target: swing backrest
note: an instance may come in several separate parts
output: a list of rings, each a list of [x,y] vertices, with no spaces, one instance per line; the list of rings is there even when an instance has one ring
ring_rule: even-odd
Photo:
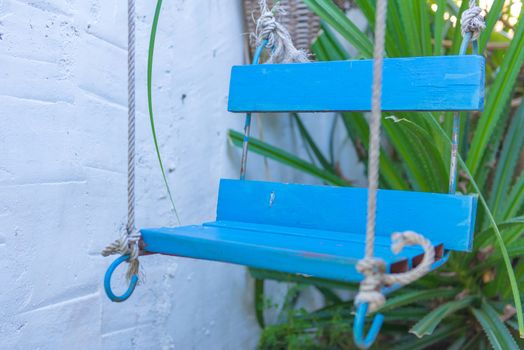
[[[293,112],[348,111],[369,111],[371,108],[372,60],[353,60],[295,64],[271,64],[236,66],[232,68],[228,109],[232,112]],[[383,111],[455,111],[482,110],[484,101],[484,90],[485,62],[484,57],[476,55],[444,56],[384,59],[382,106]]]
[[[365,237],[367,189],[361,188],[319,186],[222,179],[220,185],[217,212],[217,222],[229,222],[231,226],[260,227],[256,225],[282,227],[282,230],[291,233],[295,230],[305,229],[330,232],[327,237],[335,239],[358,235]],[[477,203],[477,197],[472,195],[457,195],[385,190],[378,190],[376,236],[389,238],[393,232],[409,230],[421,233],[435,243],[442,243],[447,250],[471,251]],[[279,231],[274,229],[267,231]]]
[[[232,67],[228,109],[232,112],[309,112],[332,111],[367,111],[371,110],[372,60],[360,60],[295,64],[271,64],[240,66]],[[220,187],[217,220],[246,225],[276,226],[289,232],[306,229],[331,232],[334,238],[354,234],[365,237],[367,189],[293,185],[248,181],[223,180]],[[382,101],[382,109],[386,111],[465,111],[482,110],[484,102],[484,92],[485,60],[481,55],[424,57],[385,59],[384,66]],[[377,238],[388,237],[394,232],[410,230],[420,233],[434,242],[443,243],[446,250],[471,251],[477,201],[477,196],[379,190],[377,204]]]

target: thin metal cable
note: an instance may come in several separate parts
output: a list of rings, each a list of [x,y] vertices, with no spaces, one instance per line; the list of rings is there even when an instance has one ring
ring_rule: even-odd
[[[128,279],[138,274],[139,268],[139,251],[138,242],[140,239],[140,233],[135,226],[135,156],[136,152],[135,147],[135,126],[136,122],[135,101],[135,0],[128,0],[128,186],[127,190],[128,198],[128,210],[126,230],[122,232],[121,237],[106,247],[102,252],[103,257],[115,254],[129,255],[128,263],[129,263],[126,275]]]
[[[482,10],[477,5],[477,0],[469,0],[469,9],[464,11],[461,17],[461,30],[463,38],[463,42],[460,48],[459,55],[465,55],[470,41],[473,41],[474,53],[478,53],[478,46],[476,41],[485,27],[484,19],[481,14]],[[452,142],[450,164],[449,186],[448,191],[451,194],[455,194],[457,185],[457,166],[458,148],[460,129],[460,121],[461,117],[459,112],[455,112],[453,116]]]

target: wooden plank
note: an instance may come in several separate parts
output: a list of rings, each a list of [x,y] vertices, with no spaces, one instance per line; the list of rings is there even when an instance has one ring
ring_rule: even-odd
[[[225,221],[280,226],[313,230],[338,232],[361,235],[365,235],[366,215],[367,189],[358,188],[302,185],[252,181],[222,180],[220,186],[217,214],[217,221]],[[378,190],[376,237],[382,236],[388,239],[393,232],[412,230],[421,234],[433,241],[442,242],[447,250],[471,251],[478,197],[470,195],[456,195],[384,190]]]
[[[273,64],[238,66],[232,68],[228,108],[231,112],[346,111],[369,111],[371,107],[372,60],[354,60],[295,64]],[[484,103],[484,89],[485,61],[482,56],[469,55],[467,56],[444,56],[385,59],[384,64],[384,72],[382,109],[386,111],[423,111],[482,110]]]
[[[266,227],[260,231],[253,227],[249,230],[211,226],[186,226],[184,227],[148,229],[142,229],[141,234],[146,252],[173,255],[238,264],[259,268],[349,282],[359,282],[363,277],[355,270],[355,264],[364,254],[364,244],[362,240],[357,242],[331,239],[322,239],[300,235],[291,235],[268,231]],[[388,266],[407,260],[411,260],[421,253],[420,248],[408,248],[398,255],[394,255],[390,249],[390,241],[375,245],[375,254],[385,260]],[[443,263],[439,261],[435,266]]]

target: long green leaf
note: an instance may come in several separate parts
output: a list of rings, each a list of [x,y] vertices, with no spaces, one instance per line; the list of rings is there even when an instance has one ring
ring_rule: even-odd
[[[414,12],[418,14],[419,22],[419,28],[421,45],[422,53],[425,57],[431,55],[431,35],[429,15],[430,8],[429,8],[427,0],[414,0],[413,3],[415,7],[416,11]]]
[[[249,138],[249,150],[265,157],[270,158],[284,164],[314,176],[325,181],[328,184],[340,186],[349,186],[348,182],[330,172],[320,168],[286,151],[268,144],[255,138]],[[244,138],[243,134],[233,130],[229,130],[229,136],[234,145],[240,148],[242,147]]]
[[[148,109],[152,134],[156,153],[166,190],[174,212],[178,222],[180,225],[180,220],[178,214],[167,178],[161,155],[156,131],[153,110],[152,85],[153,63],[156,36],[158,25],[162,4],[162,0],[158,0],[157,3],[151,29],[148,55],[147,78]]]
[[[462,336],[458,338],[448,347],[448,349],[446,350],[463,350],[464,348],[464,344],[466,343],[467,339],[467,337],[466,336]]]
[[[444,36],[444,15],[446,8],[446,0],[437,0],[437,4],[438,8],[435,14],[434,29],[434,50],[433,55],[442,55],[443,42]]]
[[[303,0],[320,18],[324,20],[342,35],[350,43],[355,46],[362,56],[371,58],[373,50],[373,45],[367,36],[359,30],[357,26],[349,19],[343,11],[330,0]]]
[[[463,40],[461,30],[461,17],[463,12],[467,9],[469,5],[469,1],[462,1],[460,8],[459,7],[458,12],[456,15],[457,20],[456,24],[454,28],[452,39],[452,46],[450,50],[450,54],[455,54],[455,55],[459,53],[459,49],[462,41]],[[449,2],[453,2],[455,1],[451,1]]]
[[[509,193],[507,200],[507,204],[502,216],[505,220],[506,219],[510,218],[522,212],[524,208],[524,171],[523,171],[513,186]]]
[[[445,289],[439,288],[441,289],[418,290],[410,292],[405,292],[387,300],[383,307],[382,306],[378,312],[387,312],[391,310],[415,303],[418,303],[422,301],[438,299],[439,298],[447,298],[455,296],[460,292],[456,289]]]
[[[475,247],[483,247],[487,244],[492,242],[493,238],[494,228],[491,226],[486,229],[476,234],[475,243]],[[508,229],[518,228],[522,227],[524,230],[524,217],[513,217],[510,219],[497,223],[498,229],[505,229],[510,228]]]
[[[425,316],[410,329],[410,333],[414,334],[420,338],[426,335],[431,335],[434,331],[437,326],[447,317],[452,314],[469,306],[475,301],[475,297],[467,297],[463,299],[455,301],[448,302],[438,307]]]
[[[514,178],[514,172],[524,144],[524,102],[515,114],[509,126],[508,131],[503,142],[503,146],[496,169],[492,192],[490,198],[490,205],[497,219],[501,218],[501,206],[503,209],[503,202],[506,198],[511,184]]]
[[[479,52],[482,53],[492,33],[496,23],[501,16],[503,7],[506,0],[495,0],[492,5],[486,17],[486,26],[485,30],[481,34],[479,41]]]
[[[347,132],[355,146],[361,145],[367,151],[369,143],[369,126],[363,114],[354,112],[352,113],[347,112],[342,114],[342,120]],[[380,173],[380,179],[384,187],[402,190],[406,190],[411,187],[402,176],[402,172],[399,166],[396,165],[385,150],[381,150],[380,159],[381,166]],[[327,27],[316,41],[312,48],[313,52],[317,57],[321,57],[325,60],[337,60],[341,59],[341,55],[345,50]],[[367,159],[359,159],[364,162]]]
[[[403,0],[395,0],[399,10],[403,26],[404,34],[406,37],[407,47],[409,56],[421,56],[422,54],[420,35],[417,16],[415,13],[414,3],[419,0],[413,0],[409,1]]]
[[[368,23],[372,29],[374,28],[375,20],[375,2],[370,0],[355,0],[355,2],[366,18],[366,19]]]
[[[517,312],[517,316],[519,328],[520,337],[524,339],[524,318],[519,289],[516,278],[503,237],[499,229],[495,219],[480,189],[475,181],[473,176],[467,165],[459,155],[458,160],[459,164],[469,177],[472,185],[479,196],[480,204],[484,207],[486,215],[487,215],[490,223],[494,230],[498,245],[502,255],[510,283],[510,285]],[[432,119],[436,127],[440,132],[442,137],[448,140],[448,143],[451,144],[451,140],[449,137],[437,121]]]
[[[266,327],[264,315],[264,306],[265,299],[264,288],[265,288],[263,279],[255,279],[254,284],[255,282],[254,291],[254,302],[255,312],[256,318],[260,328],[264,329]]]
[[[347,51],[342,46],[338,40],[332,32],[330,28],[323,23],[321,23],[321,28],[322,30],[317,38],[313,43],[311,49],[318,61],[319,60],[325,61],[330,60],[345,60],[349,59],[349,55]]]
[[[384,123],[384,127],[387,131],[391,138],[392,142],[401,155],[407,166],[408,171],[414,180],[414,183],[420,190],[428,192],[442,192],[446,190],[447,180],[448,175],[443,160],[430,135],[420,126],[412,121],[405,118],[387,117]]]
[[[482,163],[481,162],[494,130],[511,95],[512,90],[518,75],[524,62],[524,20],[522,20],[523,15],[521,13],[515,35],[506,54],[505,58],[494,82],[490,89],[486,103],[485,109],[480,119],[473,138],[467,161],[468,166],[473,175],[477,175]]]
[[[493,178],[493,168],[487,165],[497,163],[501,146],[503,142],[506,129],[507,121],[510,115],[510,106],[509,102],[504,109],[498,124],[494,129],[489,146],[483,156],[482,163],[485,166],[480,167],[475,180],[480,188],[489,188],[490,178]],[[482,223],[481,227],[485,227],[486,222],[481,220],[483,216],[479,216],[479,223]]]
[[[409,54],[408,49],[407,38],[405,34],[405,30],[400,14],[397,1],[390,1],[388,5],[388,13],[386,45],[387,52],[389,57],[393,57],[408,56]],[[394,46],[394,50],[392,49]]]
[[[369,147],[369,125],[362,113],[354,113],[346,112],[342,114],[342,119],[347,132],[355,146],[360,147],[367,151]],[[380,178],[383,183],[384,187],[393,189],[404,190],[410,189],[410,187],[406,180],[401,175],[402,173],[400,167],[395,165],[394,161],[391,159],[386,151],[382,148],[380,155]],[[361,161],[365,161],[367,159],[361,159]]]
[[[421,338],[417,338],[412,336],[408,337],[404,337],[400,339],[396,342],[398,345],[388,349],[393,350],[408,350],[431,349],[433,345],[438,344],[447,340],[452,339],[455,334],[462,332],[464,332],[465,324],[450,323],[452,324],[447,324],[440,327],[432,334],[428,336]]]
[[[480,309],[472,309],[472,311],[477,320],[484,330],[488,339],[495,350],[518,350],[519,348],[509,331],[502,321],[500,319],[497,313],[487,302],[483,302]]]
[[[295,113],[293,113],[292,116],[298,127],[300,133],[315,156],[324,169],[331,172],[335,175],[335,171],[333,167],[325,157],[315,142],[307,129],[304,125],[300,117]]]

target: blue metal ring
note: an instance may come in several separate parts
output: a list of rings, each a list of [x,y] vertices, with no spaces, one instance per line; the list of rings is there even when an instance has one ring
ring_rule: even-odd
[[[372,324],[366,337],[364,339],[364,329],[366,316],[368,308],[368,303],[361,303],[357,308],[356,316],[354,320],[353,331],[354,341],[359,349],[367,349],[371,347],[375,341],[380,331],[384,318],[383,314],[376,314],[373,320]]]
[[[138,282],[138,275],[133,275],[131,279],[130,284],[127,290],[123,295],[119,296],[114,294],[111,288],[111,281],[112,275],[118,266],[129,259],[130,255],[123,255],[117,259],[110,265],[105,274],[104,281],[104,286],[105,292],[109,299],[114,302],[122,302],[128,299],[132,294]]]

